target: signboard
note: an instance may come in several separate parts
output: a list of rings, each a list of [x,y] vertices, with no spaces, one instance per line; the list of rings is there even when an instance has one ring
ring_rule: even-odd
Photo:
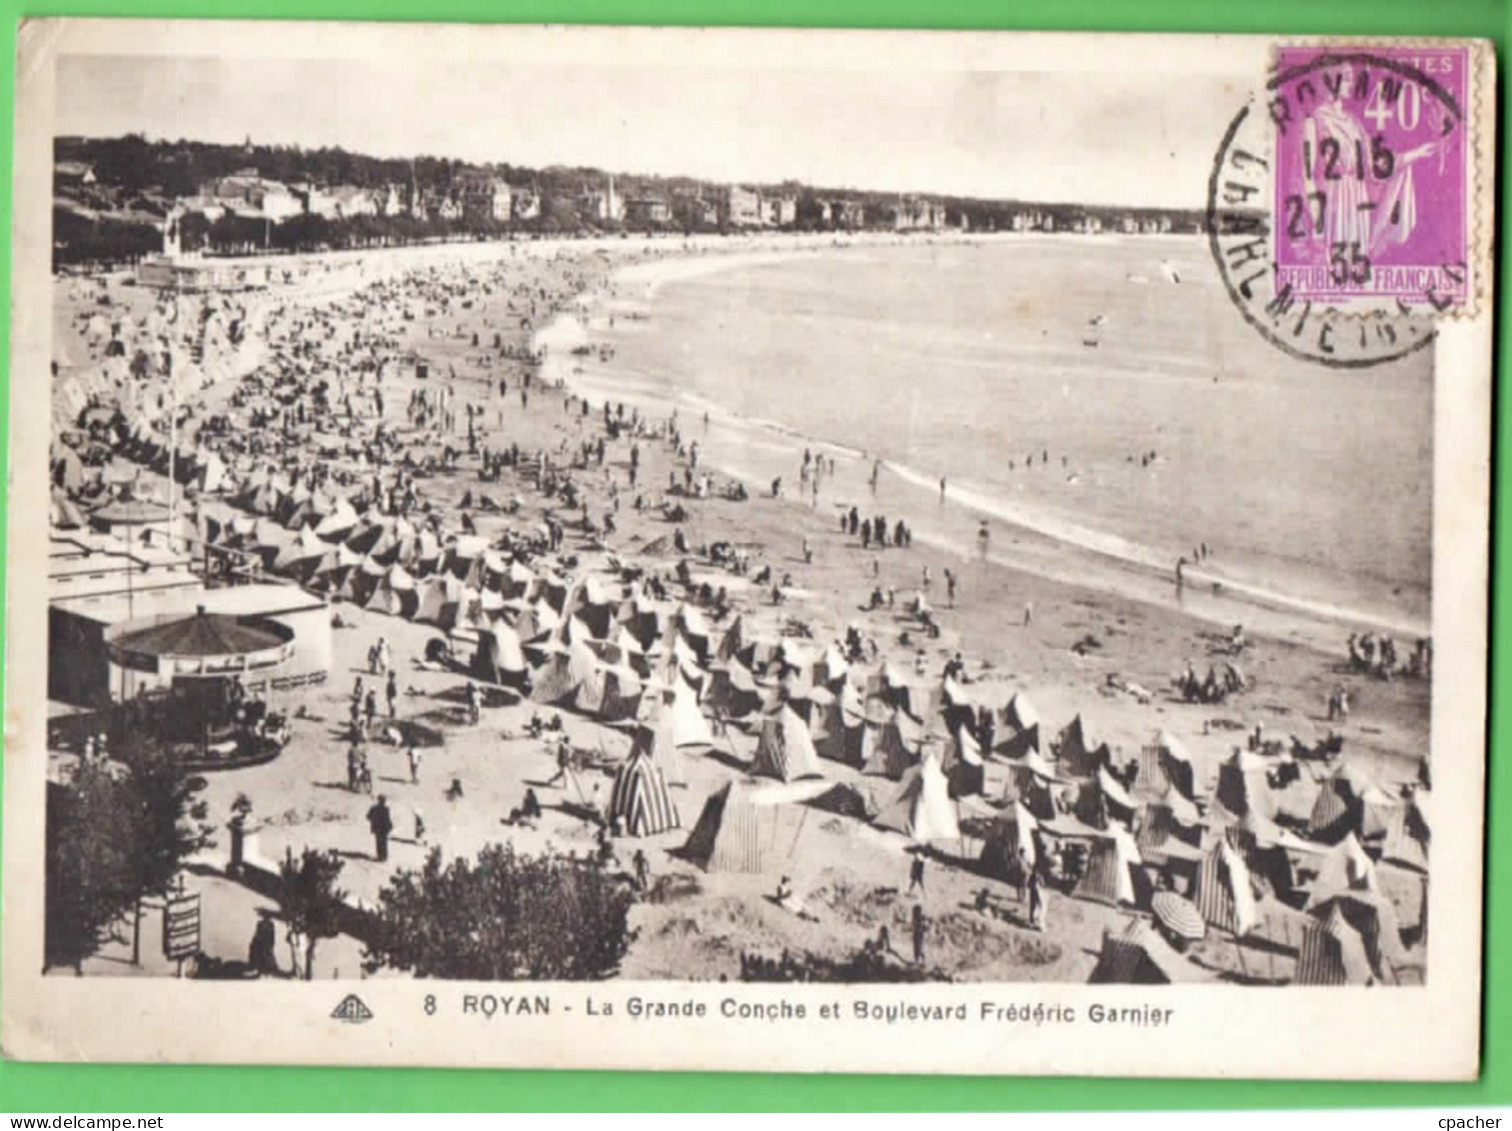
[[[165,904],[163,922],[163,948],[165,957],[179,961],[198,955],[200,948],[201,920],[201,900],[198,892],[171,897]]]

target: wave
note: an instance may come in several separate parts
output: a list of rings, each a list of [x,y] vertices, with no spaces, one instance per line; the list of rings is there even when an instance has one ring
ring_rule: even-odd
[[[1347,625],[1412,637],[1429,636],[1428,624],[1379,609],[1367,609],[1237,577],[1208,565],[1184,567],[1185,597],[1176,597],[1174,559],[1151,546],[1038,508],[1017,503],[974,483],[948,482],[945,496],[959,518],[984,519],[1040,539],[1048,546],[1039,554],[993,552],[988,558],[995,564],[1025,570],[1074,584],[1106,584],[1136,599],[1180,604],[1189,613],[1225,625],[1242,616],[1244,607],[1284,614],[1286,631],[1296,633],[1299,621],[1313,627]],[[785,422],[736,413],[705,395],[612,365],[598,372],[571,366],[560,377],[586,394],[625,400],[662,415],[690,410],[707,416],[726,442],[705,445],[710,465],[762,492],[767,489],[775,466],[756,457],[765,452],[782,474],[797,468],[803,448],[858,466],[870,463],[875,456],[858,446],[812,434]],[[630,265],[615,274],[613,282],[645,286],[647,299],[665,283],[767,262],[786,261],[805,252],[786,249],[779,251],[735,252]],[[590,295],[586,313],[562,312],[538,333],[536,341],[558,351],[588,342],[595,315],[608,302],[623,303],[623,296]],[[939,493],[939,476],[890,459],[882,464],[887,474],[919,496],[908,509],[920,514]],[[968,558],[977,552],[969,529],[952,533],[934,529],[915,532],[921,542]],[[1089,569],[1096,560],[1112,569]]]

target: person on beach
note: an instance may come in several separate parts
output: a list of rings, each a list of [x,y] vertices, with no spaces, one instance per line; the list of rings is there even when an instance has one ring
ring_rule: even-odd
[[[940,497],[941,504],[944,504],[946,500],[947,482],[946,477],[942,475],[939,481]]]
[[[916,854],[910,865],[910,880],[907,894],[912,894],[915,890],[924,891],[925,869],[925,860],[921,854]]]
[[[1031,868],[1027,884],[1029,904],[1029,921],[1032,928],[1037,931],[1044,931],[1045,904],[1038,869]]]
[[[943,570],[947,591],[947,606],[954,609],[956,596],[957,580],[956,576],[952,570],[948,567]]]
[[[389,669],[385,693],[389,719],[396,719],[396,703],[398,694],[397,677],[395,670]]]
[[[411,785],[419,785],[419,775],[422,762],[422,755],[416,746],[410,744],[406,750],[406,758]]]
[[[1033,620],[1033,606],[1032,601],[1026,601],[1024,606],[1023,619],[1023,624],[1026,628],[1032,626]]]
[[[990,533],[987,521],[983,519],[979,525],[977,536],[977,542],[980,557],[984,560],[987,558],[988,554],[990,539]]]
[[[374,857],[379,862],[385,862],[388,857],[388,841],[393,829],[393,819],[384,795],[379,795],[375,804],[368,810],[367,817],[370,831],[374,839]]]

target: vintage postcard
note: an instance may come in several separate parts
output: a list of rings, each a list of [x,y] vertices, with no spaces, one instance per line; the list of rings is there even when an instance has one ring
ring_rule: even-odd
[[[4,791],[3,1050],[26,1059],[878,1072],[1462,1079],[1478,1072],[1491,406],[1494,55],[1484,41],[496,27],[57,20],[22,27],[18,73]]]

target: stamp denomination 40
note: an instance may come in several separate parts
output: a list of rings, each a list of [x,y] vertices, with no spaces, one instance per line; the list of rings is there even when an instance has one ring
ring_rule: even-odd
[[[1376,47],[1360,50],[1313,46],[1280,48],[1269,91],[1268,110],[1275,137],[1273,230],[1276,289],[1301,300],[1379,309],[1382,300],[1444,312],[1467,303],[1469,238],[1466,114],[1471,52],[1463,45]]]

